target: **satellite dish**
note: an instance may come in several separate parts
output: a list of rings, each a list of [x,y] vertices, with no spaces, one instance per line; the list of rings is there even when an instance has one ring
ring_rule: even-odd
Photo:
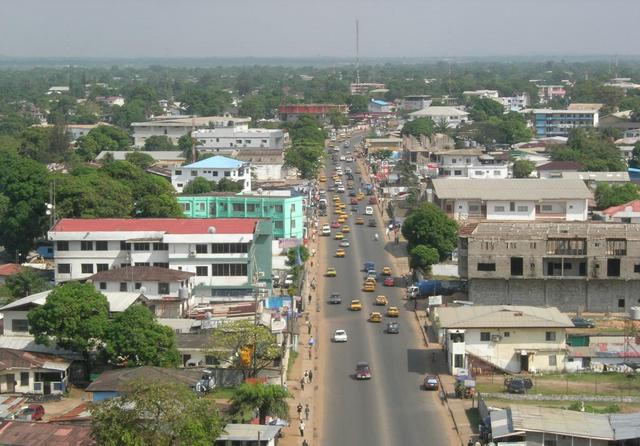
[[[210,320],[212,319],[212,315],[211,312],[207,311],[208,312],[205,312],[204,316],[206,320]]]
[[[140,293],[143,294],[145,294],[147,290],[148,289],[144,286],[143,285],[140,289]]]
[[[211,234],[215,234],[216,232],[216,228],[214,226],[210,226],[208,229],[208,233]]]
[[[263,190],[262,188],[258,188],[257,191],[257,193],[261,195],[263,194]]]

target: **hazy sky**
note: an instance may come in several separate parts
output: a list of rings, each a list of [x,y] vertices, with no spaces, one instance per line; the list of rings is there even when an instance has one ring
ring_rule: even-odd
[[[273,0],[0,0],[0,55],[18,57],[232,57],[304,57],[325,56],[352,57],[355,51],[355,19],[360,21],[361,57],[493,56],[497,55],[638,54],[640,38],[640,0]]]

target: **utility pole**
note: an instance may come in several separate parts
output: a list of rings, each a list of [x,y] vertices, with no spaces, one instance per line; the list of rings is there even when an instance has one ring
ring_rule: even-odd
[[[360,84],[359,63],[359,22],[356,18],[356,84]]]

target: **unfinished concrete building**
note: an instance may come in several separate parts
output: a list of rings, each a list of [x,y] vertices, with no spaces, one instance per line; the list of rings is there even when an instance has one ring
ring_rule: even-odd
[[[459,242],[459,275],[468,280],[469,299],[475,303],[485,305],[496,304],[554,306],[564,311],[625,312],[631,307],[640,305],[640,224],[607,224],[587,222],[529,223],[487,223],[472,223],[461,228]]]

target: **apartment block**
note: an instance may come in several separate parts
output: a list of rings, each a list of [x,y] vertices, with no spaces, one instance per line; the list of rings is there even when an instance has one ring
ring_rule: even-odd
[[[192,133],[192,137],[198,142],[198,150],[205,152],[229,152],[234,150],[253,149],[268,149],[283,150],[284,146],[284,131],[277,129],[250,128],[243,126],[231,127],[207,129],[200,129]]]
[[[209,181],[218,182],[224,178],[240,183],[243,191],[251,191],[251,171],[250,164],[231,158],[220,156],[213,156],[188,165],[172,168],[171,182],[176,191],[181,193],[186,185],[198,177],[202,177]]]
[[[469,299],[475,303],[486,305],[492,304],[554,306],[566,311],[625,312],[640,303],[640,225],[628,224],[584,222],[560,223],[502,223],[482,222],[464,226],[460,232],[458,252],[459,258],[459,275],[468,281]]]
[[[598,111],[593,109],[577,110],[573,110],[533,109],[533,115],[535,134],[536,138],[552,137],[556,136],[567,137],[571,129],[580,128],[592,128],[598,126],[599,116]]]
[[[143,219],[60,219],[47,235],[54,243],[55,282],[60,283],[73,280],[87,280],[97,273],[117,268],[135,266],[152,266],[193,273],[195,277],[191,278],[195,295],[208,297],[217,295],[220,291],[250,292],[258,283],[263,283],[266,288],[270,288],[272,259],[271,255],[272,235],[271,223],[267,220],[230,218],[193,219],[165,218]]]
[[[503,179],[509,177],[509,169],[508,154],[490,154],[486,153],[480,149],[458,149],[452,150],[440,151],[433,153],[438,165],[438,177],[443,178],[452,178],[459,179],[464,178],[487,179]]]
[[[461,178],[456,180],[438,178],[431,181],[433,189],[431,190],[433,202],[452,218],[463,221],[476,220],[516,221],[555,220],[574,221],[586,221],[588,216],[588,201],[592,198],[592,194],[583,181],[576,179],[465,179]]]

